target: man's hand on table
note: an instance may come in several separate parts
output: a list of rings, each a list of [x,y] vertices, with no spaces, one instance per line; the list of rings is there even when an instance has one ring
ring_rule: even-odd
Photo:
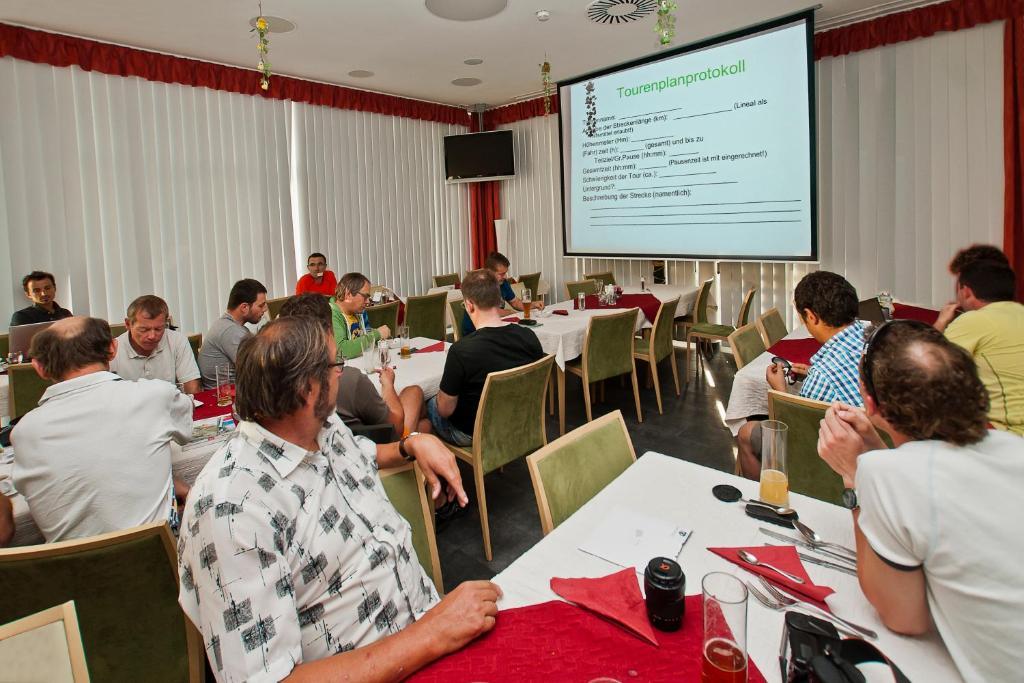
[[[453,454],[437,437],[429,434],[419,434],[408,439],[405,447],[415,458],[423,473],[430,490],[431,498],[436,501],[443,493],[449,502],[456,498],[460,506],[465,507],[468,503],[468,497],[464,490],[460,473]],[[442,491],[441,478],[447,483],[446,491]]]
[[[395,379],[395,369],[391,366],[386,366],[377,371],[379,375],[382,388],[393,388]]]
[[[423,628],[437,647],[436,657],[444,656],[459,649],[494,627],[498,611],[496,603],[501,596],[501,590],[497,585],[487,581],[468,581],[459,585],[415,623],[417,628]]]
[[[853,488],[856,476],[857,460],[862,453],[884,446],[863,410],[836,402],[828,408],[824,419],[820,421],[819,437],[817,446],[818,454],[835,472],[841,476],[846,487]]]

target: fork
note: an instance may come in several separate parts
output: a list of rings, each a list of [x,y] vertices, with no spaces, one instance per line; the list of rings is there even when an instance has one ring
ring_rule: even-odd
[[[784,611],[788,608],[780,603],[773,600],[755,587],[750,581],[745,582],[749,591],[756,599],[760,603],[767,608],[776,611]],[[849,636],[857,637],[861,636],[858,632],[851,630],[840,624],[835,624],[837,630]],[[829,620],[832,621],[831,617]]]
[[[797,606],[813,612],[819,616],[835,621],[865,637],[877,640],[878,634],[872,630],[842,618],[805,601],[792,598],[780,591],[762,577],[758,577],[761,583],[771,597],[784,607],[790,607]]]

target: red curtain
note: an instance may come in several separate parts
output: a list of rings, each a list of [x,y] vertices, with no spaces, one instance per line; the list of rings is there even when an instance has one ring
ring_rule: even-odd
[[[467,113],[461,108],[273,75],[269,91],[260,90],[258,73],[254,70],[223,66],[201,61],[130,48],[74,37],[0,24],[0,57],[10,56],[17,59],[59,67],[77,66],[84,70],[125,77],[137,77],[152,81],[207,88],[241,94],[301,102],[316,105],[467,126]]]
[[[1024,117],[1021,112],[1021,107],[1024,102],[1024,16],[1006,20],[1004,43],[1004,142],[1005,190],[1004,249],[1017,275],[1017,300],[1024,303]]]
[[[472,263],[474,269],[482,268],[488,253],[498,250],[494,220],[501,218],[500,203],[500,180],[469,183],[470,199],[470,222]],[[470,132],[481,132],[478,119],[475,115],[470,122]],[[485,121],[484,130],[490,129]]]
[[[489,110],[484,113],[484,124],[486,129],[490,130],[496,126],[545,115],[544,98],[541,97]],[[559,114],[559,101],[556,93],[551,98],[550,114]]]
[[[951,0],[945,2],[893,14],[816,34],[814,39],[816,59],[839,56],[859,51],[929,36],[945,31],[955,31],[1024,14],[1024,0]]]

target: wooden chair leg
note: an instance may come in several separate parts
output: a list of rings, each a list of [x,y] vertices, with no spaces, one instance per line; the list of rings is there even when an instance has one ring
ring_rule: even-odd
[[[631,376],[638,423],[642,423],[643,420],[640,402],[639,385],[636,371],[635,362],[632,369]]]
[[[485,559],[489,562],[493,560],[486,501],[486,497],[484,485],[484,475],[481,463],[473,462],[474,476],[476,488],[481,526]]]
[[[674,351],[670,354],[671,365],[677,397],[681,395],[678,369],[676,355]]]
[[[651,370],[649,377],[653,379],[653,384],[656,396],[656,401],[659,415],[663,415],[662,397],[661,396],[659,376],[657,363],[652,356],[649,366]]]
[[[559,420],[560,435],[565,435],[565,374],[564,370],[556,365],[557,383],[557,396]]]
[[[584,395],[585,403],[586,419],[588,423],[592,421],[591,394],[591,385],[587,384],[584,379]]]
[[[652,388],[656,371],[653,363],[648,362],[648,370],[645,387],[648,389]]]
[[[549,415],[553,416],[555,413],[555,381],[554,374],[556,371],[553,366],[552,373],[552,377],[548,383],[547,390],[549,410]]]
[[[689,336],[687,336],[686,341],[685,351],[684,374],[684,382],[688,384],[688,378],[690,358],[691,348],[690,349],[691,343],[690,345],[691,340]]]

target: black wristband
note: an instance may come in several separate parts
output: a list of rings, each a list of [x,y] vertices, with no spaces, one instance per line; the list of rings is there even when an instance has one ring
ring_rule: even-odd
[[[405,445],[406,440],[413,436],[418,435],[418,432],[413,432],[403,437],[402,437],[398,443],[398,450],[402,458],[408,462],[415,462],[415,456],[406,450]]]

